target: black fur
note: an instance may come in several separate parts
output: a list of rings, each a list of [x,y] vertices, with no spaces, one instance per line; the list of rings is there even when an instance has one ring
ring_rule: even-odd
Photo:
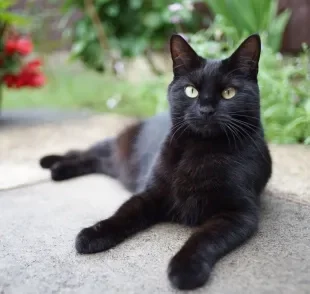
[[[126,129],[118,137],[106,140],[83,152],[75,152],[62,156],[55,155],[46,157],[41,160],[42,167],[51,169],[53,179],[57,181],[90,173],[103,173],[119,179],[134,195],[120,207],[113,216],[81,231],[76,238],[76,248],[79,253],[93,253],[107,250],[115,246],[130,236],[160,222],[175,222],[198,227],[194,233],[170,262],[168,269],[168,275],[172,284],[179,289],[194,289],[205,284],[217,260],[247,240],[257,229],[259,218],[259,201],[260,195],[271,175],[271,159],[265,140],[260,118],[259,88],[257,82],[258,65],[260,53],[260,37],[254,34],[244,41],[230,58],[223,60],[206,60],[196,54],[194,50],[178,35],[171,37],[171,52],[174,68],[174,78],[169,86],[168,95],[170,106],[170,114],[163,114],[138,123]],[[226,101],[220,94],[227,86],[236,89],[236,96]],[[188,98],[183,89],[189,85],[195,86],[199,93],[197,98]]]

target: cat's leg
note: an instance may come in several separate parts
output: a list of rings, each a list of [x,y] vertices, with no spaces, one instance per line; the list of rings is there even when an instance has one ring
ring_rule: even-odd
[[[206,283],[209,278],[212,269],[217,260],[227,253],[231,251],[248,239],[256,230],[258,225],[257,208],[253,208],[243,211],[235,211],[219,214],[215,216],[200,227],[189,239],[177,254],[171,259],[168,269],[168,276],[173,286],[179,289],[193,289],[201,286]]]
[[[60,181],[84,175],[95,173],[102,173],[113,177],[117,177],[116,169],[112,158],[114,139],[107,139],[97,144],[84,151],[70,151],[63,155],[49,155],[41,158],[40,162],[41,168],[51,169],[51,176],[54,181]]]
[[[102,158],[86,154],[87,155],[83,154],[83,155],[75,159],[71,160],[63,160],[54,164],[51,168],[51,176],[54,181],[61,181],[73,178],[90,174],[104,174],[108,175],[112,177],[116,177],[117,175],[115,170],[114,165],[110,158]]]
[[[71,150],[63,155],[55,154],[47,155],[41,158],[39,162],[41,167],[45,169],[50,169],[54,164],[64,160],[73,159],[78,157],[82,152],[82,151],[75,150]]]
[[[115,246],[134,234],[147,228],[155,224],[166,220],[166,215],[168,210],[165,201],[167,195],[160,195],[151,191],[143,192],[133,196],[120,207],[114,215],[107,219],[99,222],[92,226],[84,229],[77,235],[75,245],[76,249],[79,253],[86,254],[99,252],[107,250]]]

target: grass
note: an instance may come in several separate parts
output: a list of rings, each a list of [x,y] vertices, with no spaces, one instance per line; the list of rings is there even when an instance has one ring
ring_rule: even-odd
[[[258,78],[259,82],[261,97],[262,119],[265,129],[267,139],[275,143],[285,144],[296,143],[301,143],[310,145],[310,50],[307,46],[303,46],[302,52],[297,56],[284,56],[273,51],[267,44],[266,39],[266,35],[262,33],[262,52],[259,64],[259,74]],[[234,27],[228,27],[218,19],[208,30],[199,32],[191,38],[191,43],[201,55],[211,58],[222,58],[230,55],[241,42],[236,36]],[[220,40],[216,36],[219,31],[222,36]]]
[[[4,94],[3,109],[41,108],[50,107],[50,108],[73,109],[85,108],[100,112],[114,112],[126,115],[137,116],[147,116],[163,109],[167,106],[166,99],[166,89],[169,81],[167,77],[155,78],[143,81],[143,83],[133,82],[106,75],[101,75],[85,70],[75,73],[61,68],[59,69],[47,72],[48,82],[44,88],[34,90],[30,89],[10,90],[4,90]]]

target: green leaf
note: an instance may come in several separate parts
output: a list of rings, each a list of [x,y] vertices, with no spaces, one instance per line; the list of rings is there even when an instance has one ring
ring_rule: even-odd
[[[111,16],[109,17],[114,17],[119,15],[120,9],[120,8],[119,4],[114,2],[115,3],[113,3],[106,7],[106,11],[107,15]]]
[[[304,140],[304,144],[309,145],[310,145],[310,136],[308,137]]]
[[[71,53],[75,56],[79,55],[85,48],[87,44],[85,41],[81,40],[81,41],[74,43],[71,50]]]
[[[143,0],[130,0],[129,3],[130,8],[135,10],[141,8],[142,4],[143,4]]]
[[[112,2],[114,0],[96,0],[96,4],[99,4],[99,6],[105,4],[109,2]]]
[[[282,39],[283,34],[287,24],[291,15],[291,13],[287,10],[286,10],[276,17],[270,24],[268,32],[268,43],[270,46],[274,51],[275,52],[279,51],[281,45]]]
[[[305,104],[305,109],[306,113],[310,116],[310,98],[308,98]]]
[[[3,10],[4,10],[10,7],[15,4],[16,1],[8,0],[1,0],[0,5],[0,11]]]
[[[152,12],[145,14],[143,21],[143,22],[146,26],[154,29],[160,26],[162,21],[161,17],[158,13]]]
[[[0,20],[4,22],[11,23],[9,24],[22,25],[29,24],[30,21],[29,18],[28,18],[24,16],[8,12],[4,12],[0,11]]]

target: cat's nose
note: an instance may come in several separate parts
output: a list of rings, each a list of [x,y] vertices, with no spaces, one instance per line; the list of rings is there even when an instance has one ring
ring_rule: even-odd
[[[214,114],[215,113],[215,109],[211,106],[203,106],[199,108],[200,113],[203,115],[205,115],[209,116]]]

